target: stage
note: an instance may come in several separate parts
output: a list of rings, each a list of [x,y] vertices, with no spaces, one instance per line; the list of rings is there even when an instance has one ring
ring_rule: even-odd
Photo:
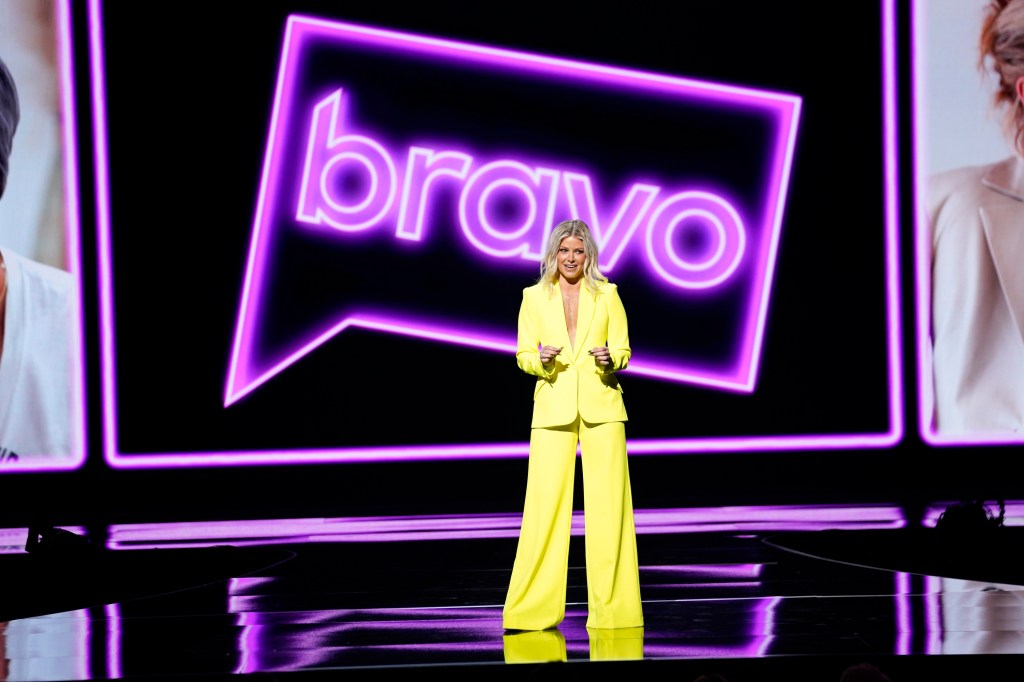
[[[688,3],[683,20],[659,21],[658,6],[595,13],[591,5],[519,2],[509,7],[457,2],[409,4],[276,0],[242,16],[236,3],[26,0],[3,3],[0,41],[24,102],[3,206],[21,206],[0,222],[0,247],[66,272],[67,372],[6,313],[3,378],[16,375],[19,347],[29,348],[41,392],[54,379],[52,416],[16,404],[36,384],[11,383],[0,394],[0,682],[106,680],[348,679],[406,674],[557,679],[613,674],[687,682],[712,673],[732,682],[777,679],[836,682],[849,665],[874,663],[894,682],[994,677],[1024,653],[1024,577],[1015,558],[1024,520],[1024,442],[1019,401],[977,430],[941,429],[936,415],[927,176],[944,164],[974,164],[973,88],[928,93],[922,82],[951,84],[976,61],[949,57],[978,43],[971,3],[848,2],[837,25],[808,31],[807,3]],[[582,478],[577,468],[565,621],[554,631],[505,633],[501,619],[523,508],[534,405],[539,391],[594,371],[623,392],[645,624],[638,629],[587,630]],[[565,343],[578,353],[544,380],[517,367],[522,292],[537,281],[551,229],[564,217],[587,221],[598,245],[590,254],[629,312],[619,345],[630,363],[611,380],[573,340],[578,319],[567,318]],[[941,528],[940,515],[960,502],[1005,500],[998,526]],[[999,404],[1020,363],[986,368],[998,387],[964,397],[964,405]],[[934,28],[970,30],[950,41]],[[931,125],[957,120],[955,135]]]
[[[501,626],[501,608],[515,550],[518,514],[263,519],[68,526],[26,553],[27,529],[4,530],[0,569],[4,579],[0,648],[6,661],[6,680],[139,679],[224,680],[242,675],[276,679],[313,675],[324,679],[384,678],[400,674],[441,674],[446,678],[573,679],[598,672],[686,682],[714,672],[733,682],[767,679],[838,680],[846,666],[872,662],[894,681],[955,679],[996,673],[1011,655],[1024,653],[1024,586],[992,580],[1018,580],[1010,563],[975,557],[988,571],[976,576],[940,542],[935,524],[944,507],[940,501],[913,519],[900,507],[881,504],[650,509],[636,510],[645,626],[638,629],[587,631],[582,517],[575,518],[565,620],[558,629],[537,633],[505,633]],[[1024,506],[1007,502],[1001,549],[1011,550]]]

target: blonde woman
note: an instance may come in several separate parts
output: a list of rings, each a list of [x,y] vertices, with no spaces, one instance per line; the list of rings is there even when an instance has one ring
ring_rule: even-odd
[[[588,628],[622,628],[643,626],[636,542],[625,433],[626,412],[617,373],[627,367],[631,355],[626,314],[616,287],[598,269],[598,248],[588,226],[581,220],[568,220],[556,225],[549,238],[538,282],[524,290],[519,315],[517,361],[523,371],[536,377],[525,502],[519,541],[503,612],[505,630],[543,630],[558,626],[565,616],[568,560],[576,451],[580,447],[583,473],[586,563],[588,594]]]

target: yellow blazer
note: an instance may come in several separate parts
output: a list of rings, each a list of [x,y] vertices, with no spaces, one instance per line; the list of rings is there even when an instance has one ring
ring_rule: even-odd
[[[626,313],[614,284],[605,281],[595,293],[581,285],[578,303],[578,317],[575,348],[570,344],[561,296],[557,285],[552,286],[550,295],[540,283],[524,289],[518,324],[517,363],[522,370],[537,377],[534,394],[534,405],[531,428],[540,428],[570,425],[578,415],[591,424],[627,420],[621,388],[615,372],[626,368],[631,355],[628,337]],[[543,365],[539,356],[540,345],[561,346],[562,350],[550,368]],[[588,351],[601,346],[609,347],[612,363],[608,368],[602,367]]]

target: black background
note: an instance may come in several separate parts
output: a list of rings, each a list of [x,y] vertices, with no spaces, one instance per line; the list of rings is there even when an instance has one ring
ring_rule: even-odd
[[[500,354],[357,331],[339,336],[227,410],[219,404],[249,241],[262,155],[285,15],[267,12],[246,20],[245,40],[222,40],[239,19],[224,10],[124,22],[118,5],[107,5],[104,32],[108,101],[116,336],[119,452],[130,454],[525,441],[533,383]],[[802,56],[830,45],[804,39],[799,27],[774,13],[770,30],[732,36],[777,65],[772,75],[738,73],[707,50],[710,36],[679,37],[689,45],[666,61],[638,62],[610,35],[594,61],[687,75],[772,90],[800,93],[806,101],[781,252],[763,370],[754,395],[747,397],[624,374],[632,439],[886,432],[888,425],[884,300],[881,109],[879,84],[853,101],[838,96]],[[537,266],[516,269],[427,238],[428,254],[404,252],[379,231],[362,239],[369,246],[333,248],[327,239],[283,237],[271,244],[285,272],[270,279],[276,316],[260,334],[323,318],[339,298],[397,301],[420,311],[447,303],[474,325],[512,332],[522,287],[534,280]],[[427,100],[453,97],[430,86],[430,70],[407,65],[403,71],[375,61],[368,76],[351,67],[336,78],[354,91],[349,117],[368,119],[378,129],[415,128],[420,109],[435,111]],[[507,25],[497,33],[483,20],[454,34],[436,14],[412,23],[393,20],[385,25],[549,54],[567,51],[558,38],[574,26],[561,16],[523,11],[514,31]],[[516,123],[531,114],[561,123],[565,119],[541,109],[547,97],[523,96],[496,77],[473,82],[469,121],[489,120],[500,132],[469,130],[474,146],[514,139]],[[624,270],[616,279],[628,309],[634,353],[679,334],[675,317]],[[629,145],[657,149],[657,140],[636,140],[638,132],[609,130],[599,99],[574,91],[575,121],[591,147],[604,136],[611,157],[628,159]],[[881,76],[878,12],[862,10],[858,71],[865,83]],[[866,122],[845,132],[851,147],[838,155],[831,128],[815,126],[828,112],[841,111]],[[338,5],[278,3],[279,9],[381,25],[388,17],[348,17]],[[180,150],[190,157],[183,163],[157,155],[149,168],[139,168],[152,154],[137,134],[139,120],[148,119],[160,148]],[[411,91],[404,105],[367,103],[374,86]],[[551,137],[534,143],[555,157],[574,158],[560,143],[570,132],[540,128]],[[752,143],[722,146],[721,156],[740,165],[764,165],[737,152]],[[139,58],[156,87],[136,88]],[[326,74],[358,58],[311,63]],[[721,25],[728,15],[704,10],[703,26]],[[171,50],[183,35],[190,35],[188,57]],[[543,88],[555,110],[559,87]],[[708,129],[683,122],[675,134]],[[139,22],[161,26],[155,33],[135,30]],[[442,122],[430,121],[427,129],[444,136]],[[188,192],[171,199],[182,180]],[[628,29],[625,46],[640,34]],[[264,26],[265,38],[247,35]],[[444,88],[460,92],[449,78]]]
[[[119,409],[116,420],[122,453],[150,453],[320,447],[379,439],[379,444],[526,440],[532,380],[498,354],[359,332],[339,336],[227,411],[223,407],[223,386],[245,261],[285,18],[297,13],[648,71],[798,94],[803,106],[757,390],[743,396],[624,375],[630,438],[793,434],[880,433],[888,430],[883,206],[880,13],[870,2],[845,8],[841,22],[807,13],[806,3],[683,3],[680,7],[626,6],[600,10],[590,5],[434,3],[394,9],[325,0],[319,2],[107,3],[104,12]],[[17,475],[16,510],[70,515],[78,505],[136,517],[201,518],[499,511],[519,510],[525,482],[525,459],[507,459],[117,471],[103,463],[93,206],[85,15],[75,9],[89,384],[89,463],[79,472]],[[636,508],[775,503],[896,502],[912,507],[936,499],[1013,497],[1020,447],[928,448],[917,437],[913,321],[911,153],[907,11],[899,2],[901,227],[906,437],[893,448],[645,455],[631,457]],[[521,290],[532,276],[512,275],[505,291],[486,291],[491,319],[513,324]],[[655,331],[655,314],[623,290],[634,341]],[[410,276],[444,287],[449,280],[432,268],[410,273],[402,262],[379,264],[381,277]],[[372,407],[352,423],[343,406],[355,399]],[[381,369],[379,358],[402,357],[407,367]],[[410,413],[407,404],[428,405],[431,409]]]

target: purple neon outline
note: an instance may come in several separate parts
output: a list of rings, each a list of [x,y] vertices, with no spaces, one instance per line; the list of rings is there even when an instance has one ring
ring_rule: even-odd
[[[500,251],[491,245],[480,242],[478,237],[472,233],[471,225],[476,225],[492,240],[510,239],[528,234],[540,208],[532,199],[528,187],[520,181],[512,179],[504,179],[484,187],[483,192],[488,194],[496,184],[503,185],[508,184],[516,188],[523,189],[528,198],[529,218],[515,232],[508,234],[497,231],[490,225],[486,215],[482,211],[483,206],[478,200],[476,216],[470,216],[467,211],[466,200],[469,195],[465,191],[461,193],[458,206],[459,223],[462,236],[477,249],[492,257],[504,257],[518,254],[524,258],[530,255],[528,244],[513,246],[510,250]],[[474,171],[468,172],[468,176],[464,182],[464,187],[473,188],[479,178],[494,168],[511,168],[519,170],[528,177],[532,174],[529,168],[521,162],[510,160],[500,160],[485,163]],[[557,188],[557,171],[546,168],[537,168],[535,173],[538,190],[542,187],[546,177],[550,181],[549,195],[553,195]]]
[[[428,196],[427,190],[439,177],[454,177],[464,180],[472,163],[472,157],[468,154],[451,150],[444,150],[437,152],[431,148],[419,145],[409,146],[408,159],[402,185],[399,202],[399,210],[396,222],[396,238],[419,242],[422,237],[427,202],[422,200]],[[408,215],[413,192],[412,178],[414,174],[410,167],[415,168],[417,164],[412,159],[424,159],[423,165],[425,169],[429,168],[432,161],[436,163],[442,159],[461,159],[462,172],[444,167],[432,171],[427,170],[414,203],[417,213],[412,219],[412,232],[407,231]]]
[[[107,461],[113,463],[116,451],[116,387],[114,379],[113,300],[113,290],[110,258],[108,161],[107,156],[108,143],[106,124],[106,87],[100,11],[100,0],[90,0],[88,7],[90,48],[90,70],[92,81],[93,134],[95,142],[94,168],[96,187],[96,199],[100,313],[101,370],[103,397],[103,428],[104,454]]]
[[[718,286],[737,269],[746,249],[747,236],[742,218],[732,205],[712,193],[699,190],[688,190],[667,196],[651,216],[649,223],[651,227],[645,234],[644,249],[651,266],[663,279],[683,288],[699,290]],[[689,281],[680,281],[677,276],[667,271],[655,256],[658,249],[654,245],[654,227],[666,206],[682,197],[710,198],[714,203],[720,203],[718,208],[735,219],[731,221],[737,228],[738,244],[728,266],[709,280]],[[661,239],[664,243],[661,250],[677,268],[697,274],[715,268],[727,253],[726,228],[718,216],[704,208],[689,208],[677,213],[675,219],[670,222]],[[698,217],[711,224],[716,234],[717,252],[704,263],[692,264],[679,257],[668,244],[674,231],[694,217]],[[748,389],[753,389],[752,382]]]
[[[95,122],[99,263],[104,452],[105,461],[114,468],[149,469],[154,468],[346,462],[504,458],[525,456],[528,451],[528,443],[500,443],[315,449],[141,454],[121,455],[117,446],[112,277],[110,262],[110,224],[105,101],[99,0],[90,0],[89,9]],[[890,448],[902,439],[904,432],[900,307],[898,217],[895,78],[895,0],[880,0],[882,31],[883,124],[888,361],[889,430],[882,433],[772,436],[721,438],[630,440],[629,447],[632,454],[667,454],[879,448]],[[775,167],[784,167],[770,196],[776,196],[775,220],[765,262],[774,265],[796,133],[795,125],[786,144],[779,146]],[[504,351],[507,344],[489,339],[443,338],[438,330],[424,332],[387,320],[375,320],[375,325],[389,325],[407,334]],[[272,156],[281,104],[279,88],[275,97],[264,160],[264,178]],[[257,203],[254,234],[247,259],[254,260],[266,197],[261,190]],[[753,347],[761,347],[769,296],[762,296],[757,315],[760,322],[753,331]],[[652,378],[674,379],[671,369],[641,366],[627,371]],[[643,77],[646,87],[667,87],[666,82],[681,83],[684,79],[629,72]],[[628,72],[592,65],[573,63],[592,79],[604,68],[621,77]],[[509,52],[480,46],[475,48],[483,59],[498,60]],[[288,60],[282,59],[278,67],[278,83],[290,77]],[[516,53],[533,69],[546,58]],[[763,273],[763,291],[771,291],[774,267]],[[292,22],[288,24],[281,54],[289,54]],[[397,35],[387,31],[360,28],[368,35]],[[756,376],[760,353],[754,353],[750,376]],[[247,268],[244,284],[246,292],[252,287],[252,272]],[[716,86],[717,92],[748,92],[738,88]],[[241,324],[236,329],[233,348],[240,348]],[[548,59],[548,63],[564,68],[569,62]],[[711,88],[707,83],[687,82],[693,87]],[[244,319],[244,295],[237,319]],[[288,365],[279,364],[273,371],[278,372]],[[710,380],[703,385],[717,386]]]
[[[924,69],[926,62],[927,41],[925,27],[926,11],[922,0],[914,0],[911,7],[912,41],[911,51],[912,67],[912,107],[914,160],[915,232],[916,337],[916,357],[918,372],[918,428],[921,438],[932,447],[979,445],[1010,445],[1024,443],[1024,434],[968,434],[946,435],[936,432],[931,423],[931,408],[934,398],[930,380],[929,345],[930,313],[930,243],[926,204],[927,182],[927,162],[926,135],[928,120],[928,107]]]
[[[259,276],[251,276],[253,272],[263,269],[263,259],[253,260],[254,254],[262,254],[263,250],[255,247],[259,243],[262,224],[261,222],[254,226],[248,269],[239,310],[239,325],[236,329],[236,340],[232,357],[225,389],[225,404],[229,405],[245,396],[271,375],[279,372],[287,362],[295,361],[296,357],[288,356],[277,364],[266,370],[257,379],[252,380],[247,377],[243,380],[238,380],[238,366],[248,364],[238,358],[245,357],[250,347],[243,341],[249,337],[245,333],[254,323],[258,316],[258,312],[248,313],[250,300],[258,298],[258,294],[249,294],[252,290],[251,285],[259,286],[260,280]],[[663,370],[660,363],[652,362],[647,374],[652,377],[665,380],[682,381],[716,387],[724,390],[737,391],[747,391],[752,390],[753,376],[751,372],[754,368],[749,357],[741,357],[742,363],[740,371],[733,371],[734,375],[747,374],[749,379],[748,384],[739,385],[734,379],[711,376],[705,376],[699,372],[694,375],[693,370],[687,370],[681,374],[679,367],[669,367]],[[459,211],[462,221],[464,236],[478,248],[487,253],[494,256],[514,255],[515,251],[506,252],[496,252],[490,247],[477,241],[471,233],[466,230],[465,202],[460,202]],[[522,166],[520,162],[508,161],[497,161],[485,164],[475,171],[467,181],[469,182],[487,168],[496,164]],[[757,337],[751,336],[751,332],[757,332],[757,326],[749,324],[745,325],[747,332],[744,337],[744,346],[753,348],[752,344]],[[262,217],[262,206],[267,199],[266,194],[266,185],[269,169],[264,172],[264,186],[261,191],[257,214]],[[625,242],[621,239],[619,245],[609,262],[613,263],[618,257],[625,246]],[[340,88],[335,94],[324,99],[316,108],[318,112],[323,106],[325,102],[339,99]],[[268,148],[268,153],[265,159],[265,170],[275,166],[271,161],[274,151]],[[299,216],[298,222],[320,223],[320,221],[311,216],[307,217]],[[340,320],[333,329],[335,334],[345,329],[344,320]],[[692,288],[701,289],[716,284],[718,279],[710,283],[694,284]],[[309,171],[308,162],[311,151],[307,150],[307,162],[301,174],[305,179]],[[567,172],[564,179],[566,184],[579,176],[575,173]],[[306,344],[303,351],[299,355],[310,352],[315,348],[317,344]],[[696,191],[683,194],[709,194],[712,198],[719,199],[717,195],[703,191]],[[645,368],[640,364],[634,363],[633,367],[635,372],[643,372]],[[275,114],[272,118],[275,128],[271,133],[277,133],[277,109]],[[403,183],[403,198],[408,184],[408,172]],[[630,194],[631,197],[642,186],[634,184]],[[232,392],[231,388],[239,383],[245,383],[242,388]],[[396,236],[403,238],[412,238],[414,236],[405,234],[400,231]],[[549,170],[544,168],[538,170],[538,175],[544,176]],[[734,209],[722,200],[725,205],[722,210],[730,210],[735,213]],[[757,271],[760,278],[764,280],[763,269],[759,267]],[[282,98],[283,90],[278,90],[278,103]],[[324,343],[327,338],[319,337],[317,343]],[[404,214],[405,206],[400,206],[400,216]],[[655,265],[656,270],[666,276],[660,267]],[[465,330],[460,327],[459,334],[465,336]],[[447,149],[444,154],[454,153],[461,154]],[[776,166],[784,162],[777,157]],[[625,207],[623,205],[617,215],[616,220]],[[636,229],[631,229],[626,232],[631,235]],[[290,45],[290,34],[285,42]],[[393,169],[389,159],[388,169]],[[740,225],[744,222],[740,220],[735,221]],[[668,279],[678,285],[670,276]],[[795,127],[792,131],[795,140]],[[324,220],[330,223],[330,217]],[[751,317],[748,310],[748,322]],[[771,189],[769,195],[776,191]],[[532,255],[527,252],[524,257]],[[761,253],[765,252],[764,244]],[[417,147],[409,147],[411,151]],[[304,181],[302,187],[308,184]],[[550,173],[557,174],[557,170]],[[552,192],[556,188],[552,185]],[[570,201],[574,198],[570,195]]]
[[[61,109],[61,152],[64,187],[64,237],[67,256],[67,266],[75,281],[77,301],[75,307],[78,322],[73,326],[77,337],[71,365],[73,381],[77,383],[77,398],[74,402],[71,428],[74,435],[74,446],[69,459],[58,461],[5,464],[0,467],[0,474],[76,470],[84,466],[87,458],[87,419],[85,365],[83,283],[82,277],[80,240],[78,154],[73,58],[73,49],[70,10],[70,0],[52,0],[57,22],[55,45],[59,76],[59,98]]]
[[[294,70],[292,51],[292,36],[306,26],[305,31],[325,30],[336,33],[344,29],[348,38],[365,42],[396,41],[400,44],[393,49],[423,49],[463,55],[470,53],[474,60],[495,63],[506,68],[568,74],[575,78],[617,82],[622,87],[642,87],[672,91],[682,88],[725,96],[774,101],[777,115],[789,114],[788,144],[776,146],[777,156],[771,166],[778,171],[771,178],[766,197],[775,201],[766,259],[757,263],[756,279],[764,284],[755,295],[759,300],[754,324],[749,323],[753,306],[748,311],[740,370],[732,376],[720,376],[691,368],[679,367],[658,368],[648,375],[655,378],[717,387],[726,390],[748,392],[752,390],[759,362],[758,355],[766,317],[767,302],[795,142],[801,99],[788,95],[733,87],[574,61],[462,43],[292,15],[288,20],[279,74]],[[254,223],[250,252],[239,310],[236,333],[225,390],[225,406],[230,405],[252,390],[252,384],[264,377],[239,379],[239,367],[246,367],[248,329],[259,315],[256,309],[249,313],[250,299],[259,299],[253,288],[260,280],[251,274],[263,267],[263,251],[261,247],[262,207],[267,199],[267,182],[274,164],[271,159],[275,152],[273,141],[278,130],[280,108],[287,83],[279,78],[257,210],[257,219]],[[786,130],[786,125],[780,125],[779,142]],[[643,365],[643,361],[632,365],[639,370]]]
[[[301,172],[299,211],[294,218],[297,222],[313,225],[324,225],[342,232],[358,232],[374,225],[389,212],[398,192],[397,173],[393,160],[381,144],[361,134],[349,134],[343,135],[378,152],[383,159],[384,169],[392,180],[389,195],[383,202],[382,206],[373,217],[354,224],[340,225],[317,205],[312,208],[312,214],[306,214],[307,192],[313,192],[323,198],[331,211],[342,214],[349,213],[356,215],[363,213],[366,208],[373,210],[374,196],[380,183],[377,166],[369,158],[366,169],[370,177],[370,189],[365,199],[354,206],[337,205],[325,185],[329,169],[352,156],[352,152],[341,152],[332,156],[326,165],[320,166],[317,160],[322,153],[315,139],[316,132],[321,128],[329,129],[327,142],[338,142],[333,136],[337,131],[339,117],[344,119],[345,109],[342,102],[343,96],[347,101],[347,94],[339,87],[335,92],[321,100],[314,108],[314,118],[316,123],[312,125]],[[331,110],[327,116],[328,122],[321,125],[322,110],[327,107],[329,102]],[[320,168],[315,178],[311,177],[316,166]],[[356,156],[357,163],[363,161]]]

